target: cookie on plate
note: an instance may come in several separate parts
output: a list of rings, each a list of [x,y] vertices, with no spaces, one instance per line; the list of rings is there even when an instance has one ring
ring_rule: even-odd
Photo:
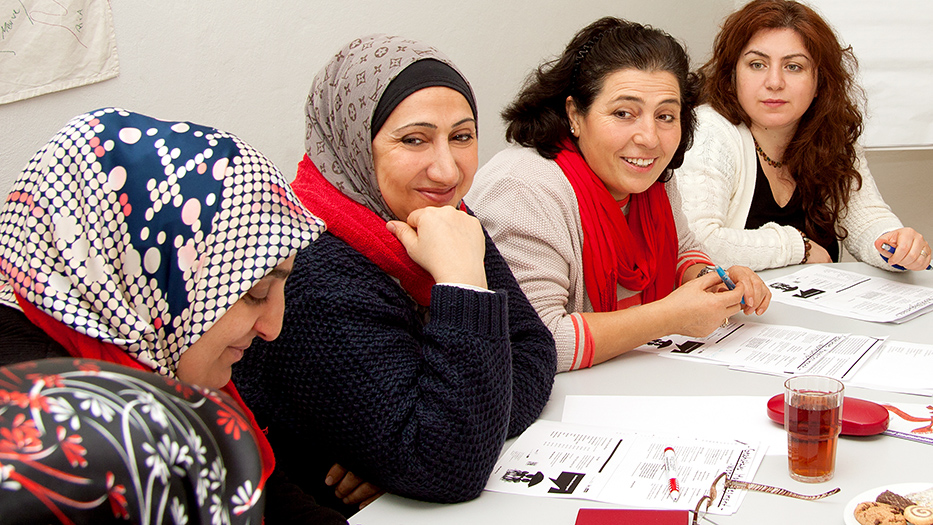
[[[906,496],[917,504],[922,505],[929,507],[933,507],[933,487],[932,487],[923,491],[907,494]]]
[[[907,525],[907,521],[902,513],[897,510],[894,506],[888,504],[875,501],[869,502],[861,502],[855,509],[854,516],[860,525]]]
[[[910,524],[915,525],[933,525],[933,508],[924,506],[912,505],[904,508],[904,515]]]
[[[885,503],[893,506],[902,512],[906,507],[917,504],[915,502],[889,490],[885,490],[883,493],[879,494],[875,501]]]

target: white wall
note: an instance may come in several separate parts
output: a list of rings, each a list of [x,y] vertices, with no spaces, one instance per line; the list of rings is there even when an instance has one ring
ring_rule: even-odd
[[[121,73],[116,79],[0,106],[0,196],[6,195],[27,160],[72,116],[103,106],[113,105],[167,119],[184,119],[234,132],[269,156],[290,177],[303,153],[303,105],[314,74],[340,46],[358,36],[378,32],[399,34],[429,42],[450,56],[470,80],[477,94],[480,116],[480,162],[484,162],[505,145],[499,112],[514,96],[528,72],[545,58],[560,52],[575,31],[602,15],[614,15],[660,27],[686,43],[697,64],[705,59],[721,19],[733,8],[733,0],[492,0],[409,2],[382,0],[121,0],[112,3]]]

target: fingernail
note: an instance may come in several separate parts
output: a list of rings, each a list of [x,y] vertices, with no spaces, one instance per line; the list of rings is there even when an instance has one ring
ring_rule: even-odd
[[[334,480],[331,476],[327,476],[325,480],[325,484],[328,486],[329,486],[333,485],[334,481]]]

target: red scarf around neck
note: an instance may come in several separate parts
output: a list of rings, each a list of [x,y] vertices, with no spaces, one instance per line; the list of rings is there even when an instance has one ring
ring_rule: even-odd
[[[16,294],[17,302],[29,321],[42,330],[66,349],[70,355],[77,358],[94,359],[109,362],[152,373],[156,372],[135,359],[118,346],[104,342],[81,333],[65,325],[34,306],[18,294]],[[253,436],[259,448],[262,462],[262,488],[275,467],[275,460],[271,446],[252,413],[241,398],[231,380],[220,390],[226,393],[238,404],[252,430]]]
[[[629,290],[642,291],[644,304],[663,298],[675,288],[675,272],[679,245],[672,211],[663,182],[656,182],[645,192],[631,195],[628,219],[598,176],[594,173],[573,143],[565,139],[555,160],[573,187],[577,199],[583,233],[583,272],[587,294],[596,312],[614,311],[617,304],[617,284]]]
[[[409,295],[421,306],[429,306],[432,286],[436,283],[430,274],[411,259],[403,245],[386,227],[386,221],[374,212],[346,196],[326,180],[306,154],[299,164],[296,178],[292,184],[292,188],[299,199],[316,216],[324,220],[328,231],[345,242],[391,276],[397,279]]]

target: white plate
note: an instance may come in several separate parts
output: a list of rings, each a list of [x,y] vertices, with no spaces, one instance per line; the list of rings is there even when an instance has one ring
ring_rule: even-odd
[[[919,492],[933,487],[933,482],[921,483],[905,483],[882,486],[866,491],[853,498],[846,504],[844,512],[844,521],[846,525],[860,525],[854,517],[854,511],[859,503],[867,501],[875,501],[878,495],[887,490],[906,497],[909,493]]]

